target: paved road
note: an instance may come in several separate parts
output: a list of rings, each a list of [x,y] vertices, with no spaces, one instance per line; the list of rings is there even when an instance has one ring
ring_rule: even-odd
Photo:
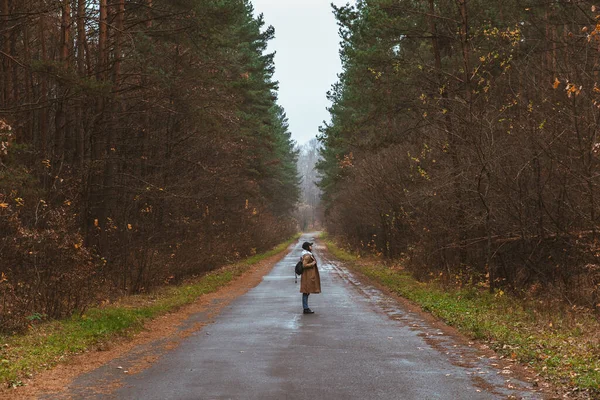
[[[313,315],[302,315],[299,284],[294,283],[293,266],[300,256],[299,244],[265,277],[261,284],[227,306],[214,322],[186,339],[176,348],[162,355],[153,366],[135,375],[124,376],[114,365],[127,364],[127,356],[78,379],[69,394],[75,398],[158,399],[361,399],[419,399],[504,399],[508,398],[541,399],[540,395],[525,388],[531,386],[512,377],[508,370],[503,371],[492,365],[495,360],[484,357],[474,349],[446,335],[374,288],[362,285],[338,263],[319,255],[320,246],[317,241],[315,249],[321,275],[323,294],[310,296],[310,307],[317,312]],[[88,387],[95,385],[109,386],[117,373],[124,384],[111,394],[93,394]],[[207,316],[198,315],[191,318],[190,323],[201,320]],[[309,235],[304,235],[299,242],[315,239]],[[151,347],[137,352],[152,352]]]

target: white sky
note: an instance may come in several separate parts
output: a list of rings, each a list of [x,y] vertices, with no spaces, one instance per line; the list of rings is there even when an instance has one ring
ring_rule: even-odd
[[[276,51],[275,64],[275,80],[279,81],[279,104],[286,110],[293,139],[300,145],[307,142],[318,134],[318,128],[324,120],[329,121],[330,117],[326,109],[330,104],[326,98],[326,93],[337,80],[337,74],[342,71],[339,56],[339,43],[338,28],[330,4],[343,5],[354,0],[251,0],[256,14],[263,13],[266,25],[272,25],[275,29],[275,39],[270,42],[269,52]]]

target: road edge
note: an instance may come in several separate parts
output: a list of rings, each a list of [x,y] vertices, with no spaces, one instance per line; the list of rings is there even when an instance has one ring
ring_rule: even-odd
[[[227,305],[259,284],[264,276],[269,273],[276,264],[287,255],[291,247],[295,245],[299,238],[295,237],[286,242],[287,246],[279,252],[269,256],[251,265],[246,265],[246,269],[226,284],[220,287],[216,291],[202,295],[192,302],[146,321],[141,331],[128,335],[121,335],[114,338],[113,342],[90,348],[79,354],[62,356],[58,364],[34,374],[23,382],[23,386],[0,389],[0,399],[10,399],[15,400],[37,398],[41,395],[48,395],[59,396],[69,389],[69,385],[78,377],[103,366],[111,361],[127,354],[139,346],[147,345],[158,340],[166,342],[171,349],[195,331],[202,329],[207,324],[195,325],[191,329],[180,330],[181,326],[194,314],[209,311],[210,323]],[[144,366],[135,368],[135,373],[140,372],[151,365],[145,360]],[[241,265],[237,263],[219,269],[219,270]]]
[[[320,250],[325,259],[334,260],[352,273],[353,277],[363,285],[371,286],[382,292],[384,295],[389,297],[396,301],[409,311],[416,314],[428,324],[441,331],[446,335],[452,337],[456,342],[468,347],[472,348],[486,357],[494,356],[498,357],[498,367],[501,371],[505,366],[509,366],[514,373],[514,377],[522,381],[532,384],[536,381],[545,383],[538,387],[533,386],[529,389],[536,391],[546,399],[551,400],[562,398],[565,392],[560,390],[536,373],[517,361],[506,358],[489,347],[485,341],[471,338],[454,327],[449,325],[426,310],[419,304],[401,296],[391,289],[382,283],[366,275],[360,271],[356,264],[362,264],[369,265],[371,261],[367,259],[351,260],[343,260],[336,257],[329,247],[331,245],[336,245],[324,239],[318,239],[323,245]]]

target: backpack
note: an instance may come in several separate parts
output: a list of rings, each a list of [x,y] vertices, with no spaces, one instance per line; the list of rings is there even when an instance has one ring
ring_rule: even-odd
[[[303,261],[301,260],[296,264],[295,269],[295,274],[298,275],[302,275],[304,269],[303,266]]]

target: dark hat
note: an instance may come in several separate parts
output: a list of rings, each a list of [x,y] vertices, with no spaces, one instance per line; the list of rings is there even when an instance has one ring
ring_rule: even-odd
[[[312,242],[304,242],[302,245],[302,247],[303,249],[308,251],[310,246],[314,245],[313,244]]]

